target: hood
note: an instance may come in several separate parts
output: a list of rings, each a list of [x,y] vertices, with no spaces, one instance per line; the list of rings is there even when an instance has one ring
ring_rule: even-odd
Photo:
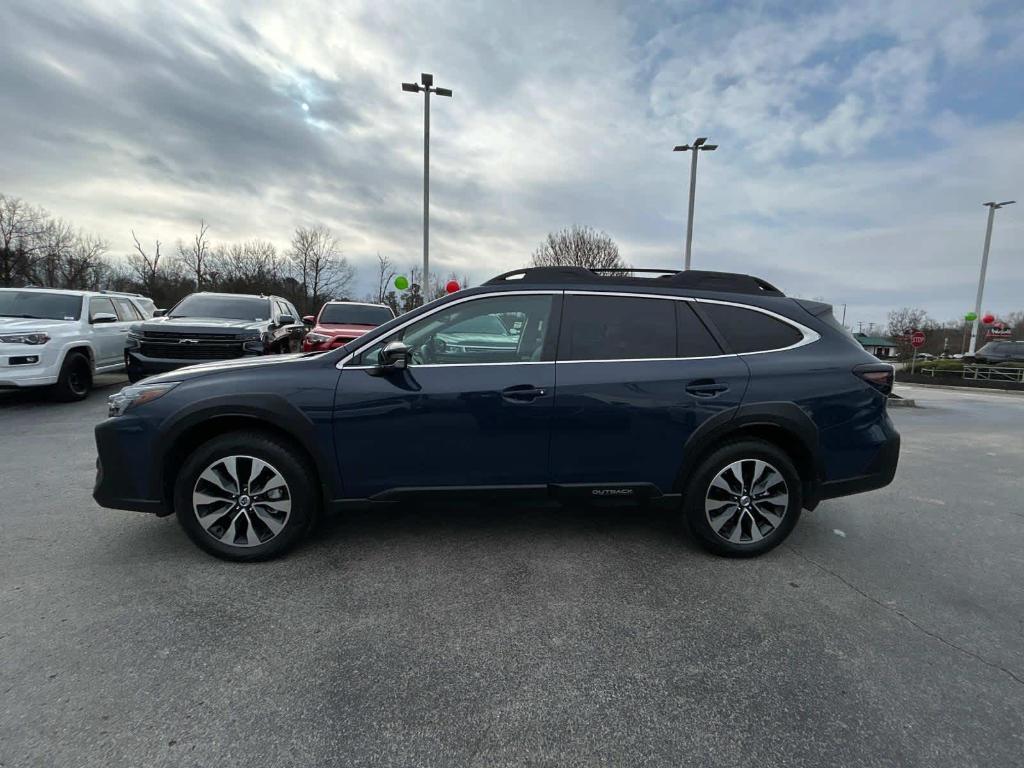
[[[177,317],[160,317],[147,320],[133,327],[143,330],[192,333],[201,334],[204,332],[213,333],[236,332],[243,335],[247,331],[262,331],[269,321],[251,321],[221,318]]]
[[[313,332],[332,337],[339,336],[354,337],[362,335],[377,327],[376,325],[358,324],[318,324],[311,330]]]
[[[220,361],[214,361],[180,368],[145,378],[143,382],[148,384],[192,379],[207,375],[247,368],[261,368],[290,363],[306,358],[310,359],[318,357],[321,353],[294,353],[294,354],[263,356]]]
[[[80,321],[74,320],[41,319],[0,317],[0,331],[7,332],[57,331],[78,326]]]

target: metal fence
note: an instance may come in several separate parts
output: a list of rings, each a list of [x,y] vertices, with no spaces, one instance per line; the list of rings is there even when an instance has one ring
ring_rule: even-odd
[[[962,371],[946,369],[926,365],[919,369],[920,373],[934,378],[937,375],[953,375],[960,374],[961,379],[970,380],[1024,383],[1024,367],[1015,367],[972,364],[964,364]]]

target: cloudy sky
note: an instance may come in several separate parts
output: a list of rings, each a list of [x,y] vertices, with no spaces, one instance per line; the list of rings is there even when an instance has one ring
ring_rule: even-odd
[[[577,222],[606,230],[637,267],[681,264],[689,161],[671,147],[706,134],[721,148],[701,156],[694,245],[694,267],[748,271],[765,277],[791,293],[849,304],[848,322],[879,321],[892,306],[920,305],[942,320],[962,314],[973,304],[988,201],[1024,197],[1024,7],[1018,2],[766,2],[730,3],[498,2],[291,0],[279,2],[45,2],[5,0],[0,5],[0,192],[24,198],[109,239],[116,254],[129,251],[131,228],[146,240],[187,238],[204,217],[216,241],[262,236],[284,246],[294,225],[323,220],[337,232],[368,287],[376,251],[409,265],[421,258],[422,102],[399,85],[425,71],[456,93],[432,109],[432,263],[480,279],[523,264],[547,231]],[[1023,204],[998,213],[984,309],[999,313],[1024,307],[1024,208]]]

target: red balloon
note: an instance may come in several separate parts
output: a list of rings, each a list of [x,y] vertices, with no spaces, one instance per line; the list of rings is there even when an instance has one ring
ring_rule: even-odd
[[[995,319],[994,315],[990,314],[985,314],[982,318],[982,322],[987,325],[992,323]]]
[[[459,284],[456,280],[451,280],[446,283],[445,289],[447,293],[451,294],[457,292],[460,288]]]

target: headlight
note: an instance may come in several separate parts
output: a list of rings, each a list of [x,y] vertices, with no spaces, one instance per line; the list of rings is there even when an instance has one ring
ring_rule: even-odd
[[[178,385],[181,382],[165,382],[157,384],[140,384],[126,387],[116,394],[108,397],[108,417],[122,416],[129,408],[147,403],[159,398]]]
[[[266,343],[261,339],[251,339],[243,342],[243,351],[249,352],[264,353],[266,350]]]
[[[322,334],[316,333],[310,333],[306,334],[305,339],[311,343],[316,344],[324,343],[330,341],[331,337]]]
[[[47,343],[50,339],[49,335],[44,332],[28,332],[26,333],[9,334],[0,336],[0,342],[5,343],[17,344],[40,345]]]

